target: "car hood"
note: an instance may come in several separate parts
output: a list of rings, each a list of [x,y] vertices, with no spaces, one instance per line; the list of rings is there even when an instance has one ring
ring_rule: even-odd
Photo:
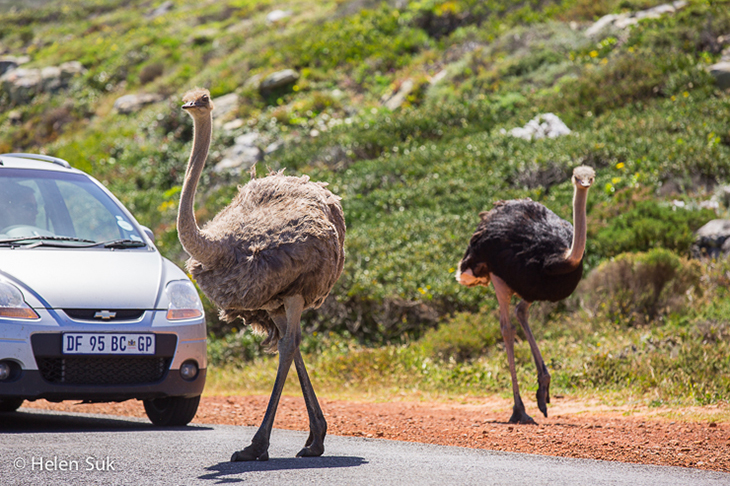
[[[33,307],[62,308],[149,309],[154,309],[158,301],[167,268],[166,262],[157,251],[141,250],[117,250],[81,249],[67,250],[38,248],[30,250],[18,249],[0,251],[0,273],[20,286],[29,305]]]

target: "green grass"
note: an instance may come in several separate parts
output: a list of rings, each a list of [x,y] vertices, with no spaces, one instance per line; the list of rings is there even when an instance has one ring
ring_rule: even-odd
[[[255,129],[268,141],[282,140],[285,147],[267,156],[258,172],[280,168],[327,182],[342,199],[348,225],[346,269],[323,308],[304,314],[305,349],[317,386],[330,390],[413,390],[429,393],[510,393],[492,290],[463,288],[454,281],[454,270],[478,221],[478,213],[499,199],[531,197],[570,221],[572,208],[571,168],[582,163],[595,167],[598,181],[589,194],[586,275],[606,275],[613,261],[630,262],[633,275],[642,275],[639,263],[678,262],[685,269],[693,232],[710,219],[730,216],[730,202],[716,189],[730,182],[730,93],[718,90],[705,68],[720,58],[719,36],[730,32],[730,1],[692,1],[678,13],[644,21],[627,31],[589,40],[581,30],[604,14],[647,8],[663,2],[626,0],[529,2],[460,0],[405,2],[399,10],[391,2],[294,0],[285,5],[293,14],[272,27],[264,17],[279,5],[269,1],[235,0],[205,4],[178,0],[167,14],[152,19],[145,16],[163,2],[76,0],[28,9],[0,10],[0,45],[7,54],[31,56],[28,67],[42,67],[78,59],[87,70],[64,89],[15,106],[0,89],[0,151],[44,152],[63,157],[104,182],[156,235],[159,250],[181,266],[186,257],[177,239],[174,217],[192,137],[192,121],[179,109],[181,93],[193,86],[207,86],[215,97],[236,92],[242,101],[233,115],[244,120],[243,129],[229,133],[217,128],[197,197],[197,216],[202,223],[226,205],[247,177],[210,171],[236,136]],[[552,370],[554,393],[634,393],[662,403],[717,403],[730,398],[728,372],[728,276],[725,264],[705,265],[693,289],[671,284],[651,307],[635,301],[630,312],[601,305],[600,291],[586,287],[558,306],[532,306],[535,331]],[[240,323],[219,323],[214,306],[205,300],[211,337],[212,385],[215,389],[268,390],[274,362],[258,351],[259,338],[239,333]],[[570,136],[531,142],[502,134],[544,112],[555,112],[574,131]],[[111,106],[120,95],[139,92],[160,93],[165,99],[130,115],[115,114]],[[250,80],[288,67],[301,73],[295,85],[261,95]],[[534,372],[525,342],[518,349],[520,381],[526,394],[534,392]],[[380,101],[410,79],[416,86],[401,108],[390,112]],[[717,209],[701,209],[701,203],[716,195]],[[446,76],[432,87],[431,78],[443,70]],[[671,253],[642,255],[656,247]]]
[[[551,392],[556,395],[613,397],[622,396],[647,405],[678,407],[726,403],[730,386],[730,327],[726,317],[730,311],[730,294],[725,286],[730,276],[730,265],[706,264],[702,269],[701,285],[692,303],[648,322],[637,323],[612,316],[610,311],[599,309],[590,314],[573,301],[561,305],[538,304],[531,309],[531,326],[552,376]],[[315,387],[328,396],[365,396],[386,397],[404,392],[418,396],[482,396],[488,394],[511,395],[510,376],[500,332],[497,311],[486,306],[478,312],[457,314],[423,336],[406,344],[373,347],[357,344],[347,335],[317,333],[304,337],[303,350]],[[277,357],[257,354],[247,331],[234,338],[212,339],[210,347],[216,350],[222,346],[238,350],[236,355],[211,354],[210,393],[268,393],[276,373]],[[516,351],[518,380],[524,397],[532,397],[537,390],[536,373],[528,345],[520,331]],[[653,265],[661,272],[664,256],[654,256],[639,265]],[[292,370],[288,393],[296,393],[296,378]]]

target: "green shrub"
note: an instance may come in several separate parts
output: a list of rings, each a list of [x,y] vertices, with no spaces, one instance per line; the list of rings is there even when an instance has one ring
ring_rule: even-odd
[[[595,315],[605,316],[612,320],[626,323],[630,325],[640,325],[652,322],[659,317],[680,311],[685,307],[694,292],[698,292],[701,267],[698,262],[682,258],[665,249],[656,249],[643,253],[624,253],[609,261],[605,262],[591,272],[581,284],[579,292],[586,308]]]
[[[693,210],[660,201],[646,191],[637,191],[628,189],[615,196],[611,201],[593,208],[589,214],[588,243],[588,253],[601,258],[613,257],[621,253],[633,251],[647,251],[659,247],[684,255],[689,255],[691,246],[695,239],[694,232],[707,222],[716,218],[714,211],[707,209]]]
[[[239,331],[230,333],[222,337],[209,336],[208,341],[208,359],[211,364],[215,366],[220,366],[228,364],[239,364],[242,362],[249,362],[263,354],[261,343],[266,337],[252,333],[250,329],[243,329]]]
[[[482,316],[469,313],[459,313],[447,322],[443,323],[436,329],[429,330],[419,342],[427,356],[445,360],[453,359],[459,362],[472,360],[484,354],[487,349],[502,341],[502,337],[499,322],[495,319],[489,319],[486,323]]]

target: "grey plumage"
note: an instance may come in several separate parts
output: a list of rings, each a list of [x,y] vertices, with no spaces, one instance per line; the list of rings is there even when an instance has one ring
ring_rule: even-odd
[[[297,177],[283,175],[282,170],[260,179],[253,179],[239,190],[232,202],[203,227],[203,233],[222,242],[231,250],[214,261],[204,264],[192,257],[187,263],[187,268],[205,294],[221,309],[219,317],[230,322],[241,316],[248,325],[268,333],[267,346],[274,350],[280,337],[278,330],[268,312],[280,312],[283,305],[283,297],[300,294],[304,297],[305,308],[317,308],[321,305],[343,270],[344,256],[345,221],[339,198],[326,189],[326,183],[311,182],[307,176]]]

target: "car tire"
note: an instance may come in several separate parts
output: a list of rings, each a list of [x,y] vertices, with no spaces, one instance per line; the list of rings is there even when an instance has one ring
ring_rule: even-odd
[[[7,399],[0,399],[0,413],[4,413],[15,412],[23,403],[24,399],[20,398],[11,398]]]
[[[200,396],[190,398],[182,397],[170,397],[154,399],[147,399],[143,401],[146,414],[153,424],[159,426],[183,426],[188,424],[194,417],[197,411],[200,399]]]

